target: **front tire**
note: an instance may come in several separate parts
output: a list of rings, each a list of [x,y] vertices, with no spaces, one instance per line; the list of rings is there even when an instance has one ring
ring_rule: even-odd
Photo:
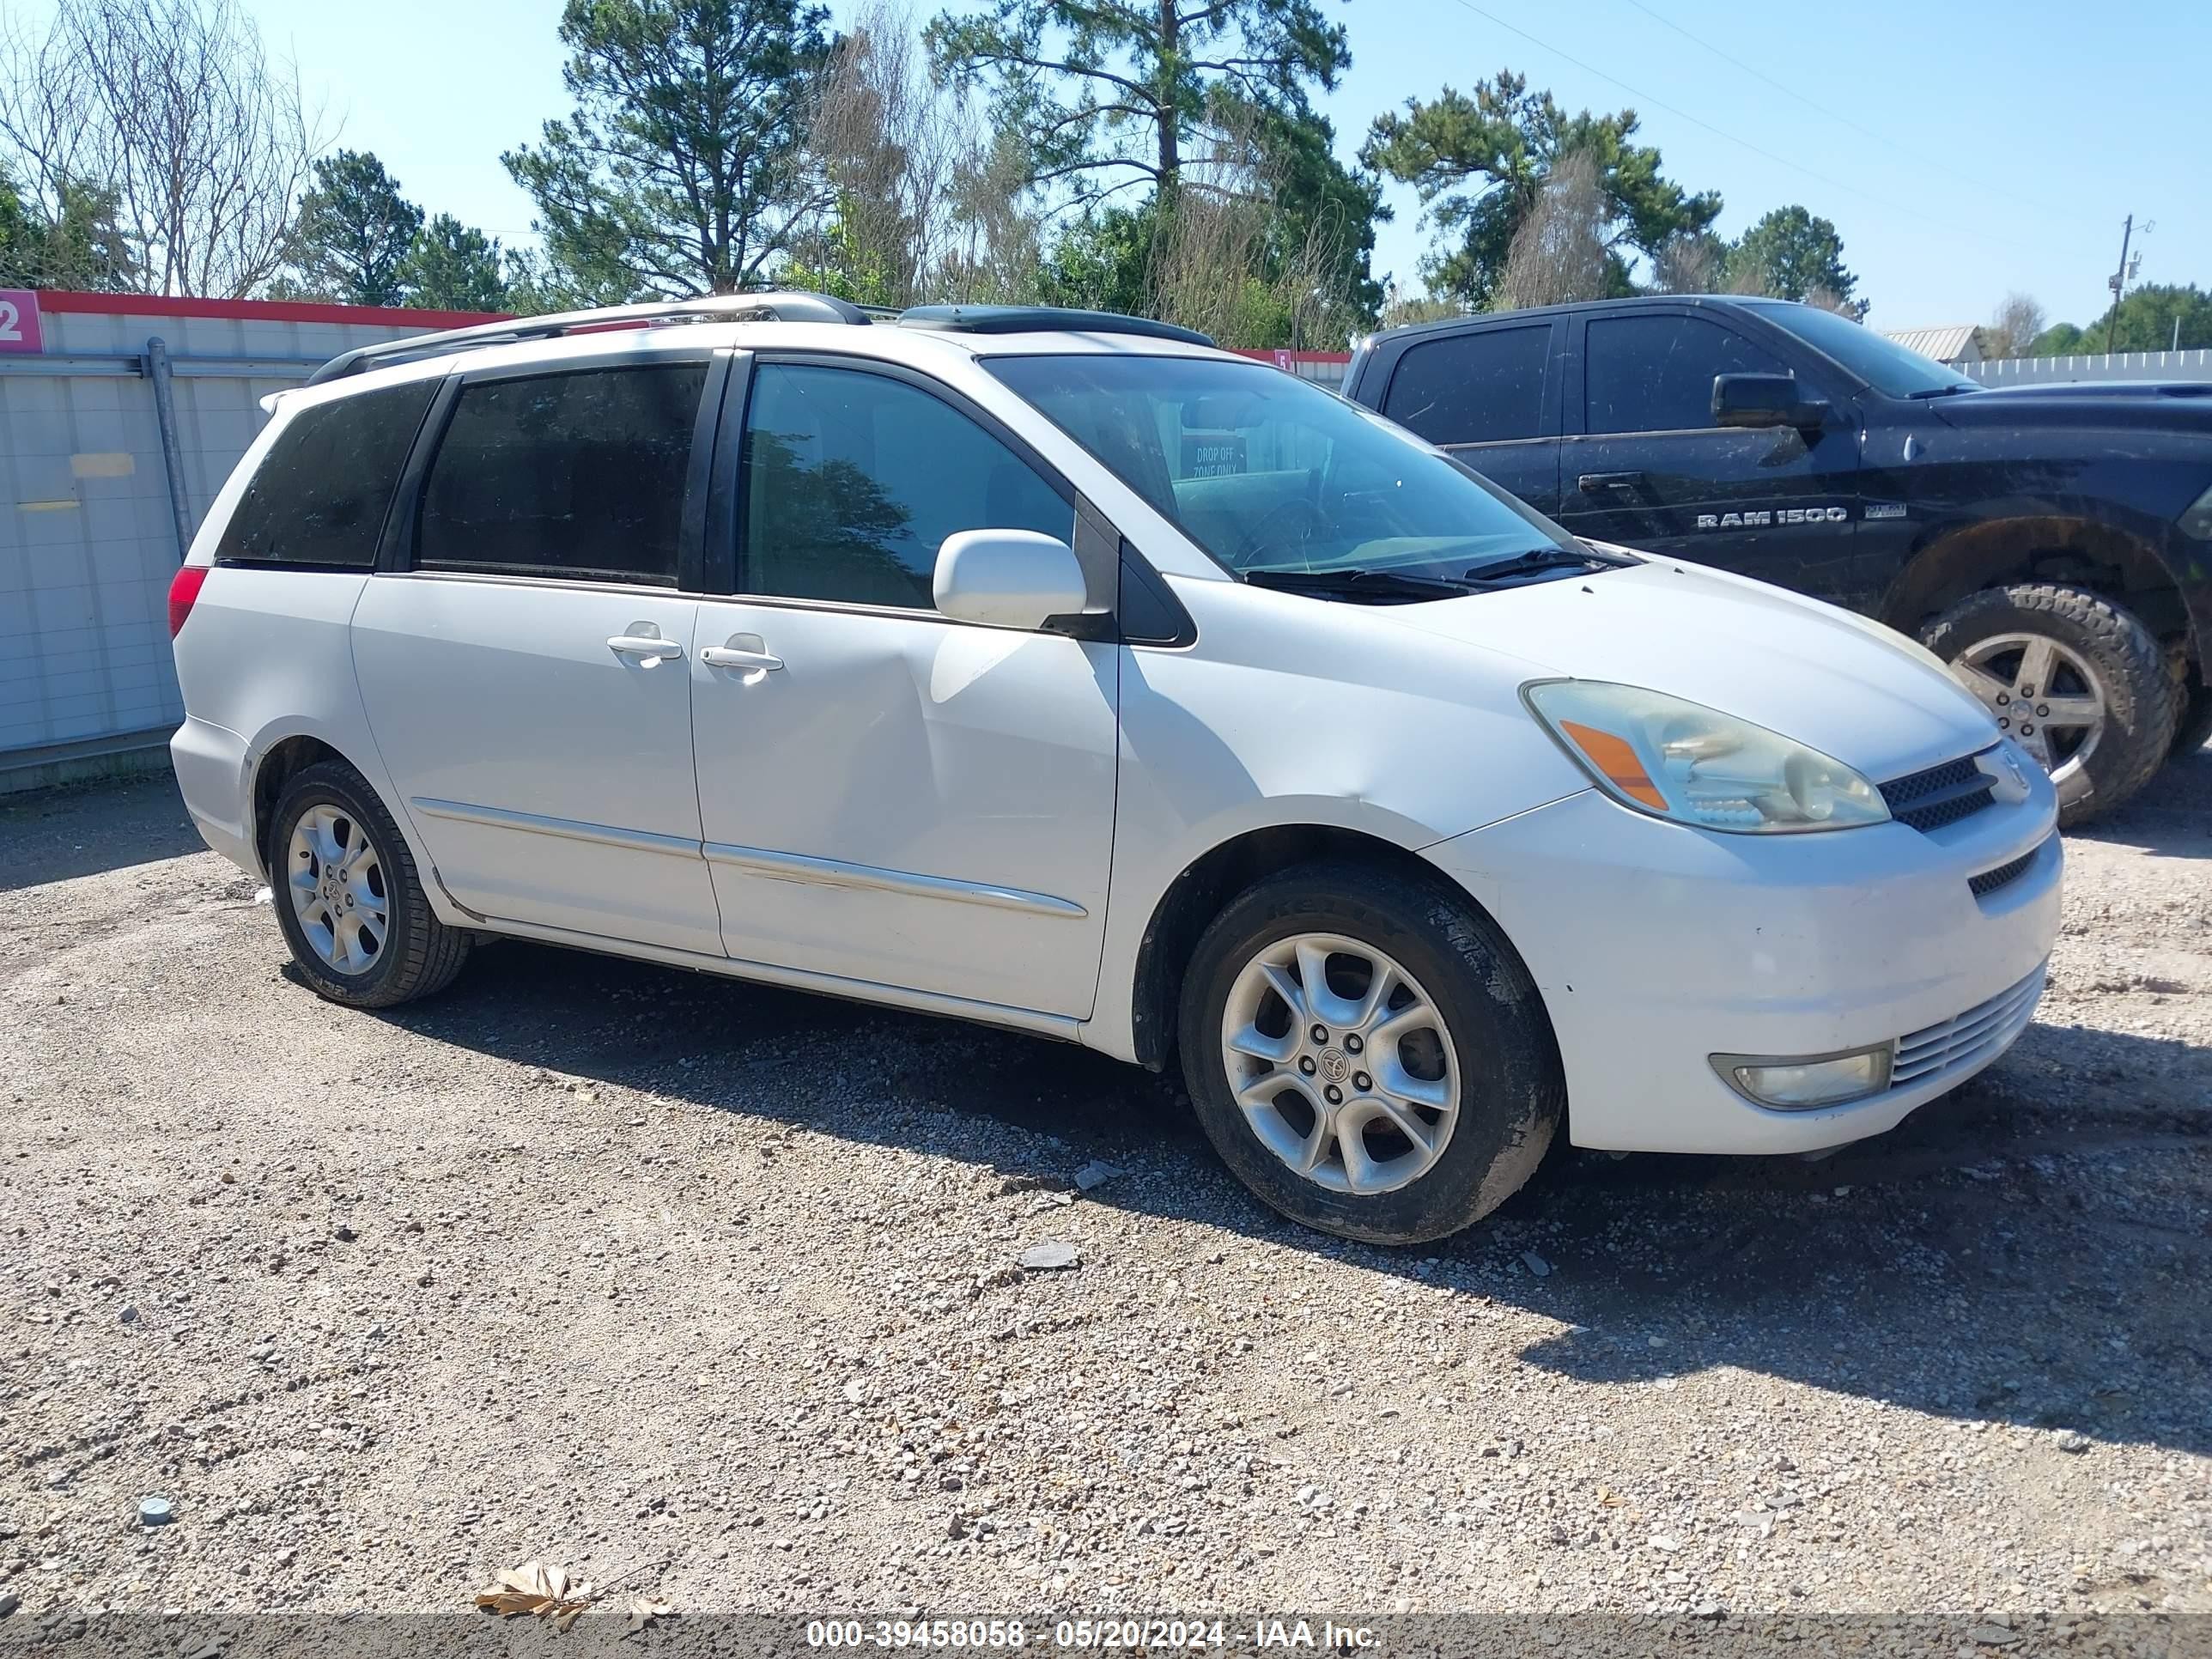
[[[430,910],[409,847],[374,791],[351,766],[327,760],[304,769],[285,784],[271,817],[265,854],[277,921],[301,975],[320,996],[354,1008],[384,1008],[430,994],[449,984],[467,957],[471,935],[443,925]]]
[[[2212,736],[2212,689],[2203,683],[2201,671],[2192,668],[2177,692],[2177,727],[2171,750],[2171,757],[2179,759],[2194,755]]]
[[[1445,1237],[1486,1214],[1527,1182],[1547,1150],[1564,1111],[1565,1089],[1554,1038],[1533,980],[1503,933],[1443,881],[1334,861],[1304,866],[1263,880],[1235,899],[1202,935],[1185,975],[1178,1029],[1184,1076],[1201,1126],[1233,1173],[1274,1210],[1318,1231],[1373,1243],[1407,1245]]]
[[[2176,725],[2172,683],[2159,642],[2131,612],[2087,590],[2055,584],[2024,583],[1978,592],[1936,618],[1923,640],[1990,708],[2000,726],[2045,764],[2057,788],[2061,826],[2073,827],[2119,807],[2142,789],[2167,757]]]

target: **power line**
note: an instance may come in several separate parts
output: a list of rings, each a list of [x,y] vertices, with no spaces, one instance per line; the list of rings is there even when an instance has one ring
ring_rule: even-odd
[[[1455,0],[1463,9],[1628,94],[1641,103],[1661,109],[1745,150],[1826,185],[1860,197],[1887,209],[1956,233],[1961,230],[1985,242],[2021,250],[2023,244],[1966,228],[1883,198],[1861,187],[1836,179],[1725,131],[1691,113],[1643,91],[1487,11],[1470,0]]]
[[[2047,207],[1966,174],[1923,153],[1904,145],[1893,137],[1865,125],[1808,97],[1789,83],[1736,57],[1701,37],[1644,3],[1644,0],[1627,0],[1628,3],[1678,34],[1731,65],[1779,89],[1815,112],[1924,166],[1931,166],[1977,189],[2007,198],[2039,213],[2048,213]]]

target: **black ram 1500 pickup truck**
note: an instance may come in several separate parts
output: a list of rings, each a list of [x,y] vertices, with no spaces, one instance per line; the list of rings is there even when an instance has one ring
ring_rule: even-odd
[[[1392,331],[1363,342],[1346,374],[1345,393],[1439,446],[1577,535],[1720,567],[1844,605],[1915,635],[1945,659],[2058,781],[2063,823],[2075,823],[2128,799],[2172,753],[2197,747],[2212,730],[2212,385],[2091,384],[1989,389],[1831,312],[1765,298],[1682,296],[1630,299],[1483,315]]]

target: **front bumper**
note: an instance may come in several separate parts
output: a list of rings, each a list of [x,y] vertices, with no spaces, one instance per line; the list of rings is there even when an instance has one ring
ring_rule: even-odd
[[[1485,907],[1521,951],[1544,997],[1562,1053],[1573,1144],[1612,1150],[1766,1154],[1820,1150],[1882,1132],[1995,1060],[2029,1023],[2057,927],[2062,857],[2049,781],[2038,774],[2025,803],[1995,805],[1924,834],[1899,823],[1825,834],[1760,836],[1713,834],[1649,817],[1589,791],[1426,848],[1425,854]],[[1713,1054],[1825,1055],[1893,1040],[1899,1044],[1893,1085],[1863,1101],[1808,1111],[1761,1108],[1729,1087],[1711,1065]],[[2018,872],[1979,895],[1969,882],[2018,863]]]

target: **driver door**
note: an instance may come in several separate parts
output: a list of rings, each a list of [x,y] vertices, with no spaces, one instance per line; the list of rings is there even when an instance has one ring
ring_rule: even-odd
[[[1585,320],[1562,456],[1560,523],[1577,535],[1702,562],[1838,601],[1853,599],[1858,478],[1857,434],[1842,417],[1810,434],[1791,427],[1722,428],[1711,420],[1713,381],[1720,374],[1796,374],[1796,366],[1730,326],[1686,310],[1591,315]],[[1806,398],[1827,396],[1827,388],[1801,376]]]

